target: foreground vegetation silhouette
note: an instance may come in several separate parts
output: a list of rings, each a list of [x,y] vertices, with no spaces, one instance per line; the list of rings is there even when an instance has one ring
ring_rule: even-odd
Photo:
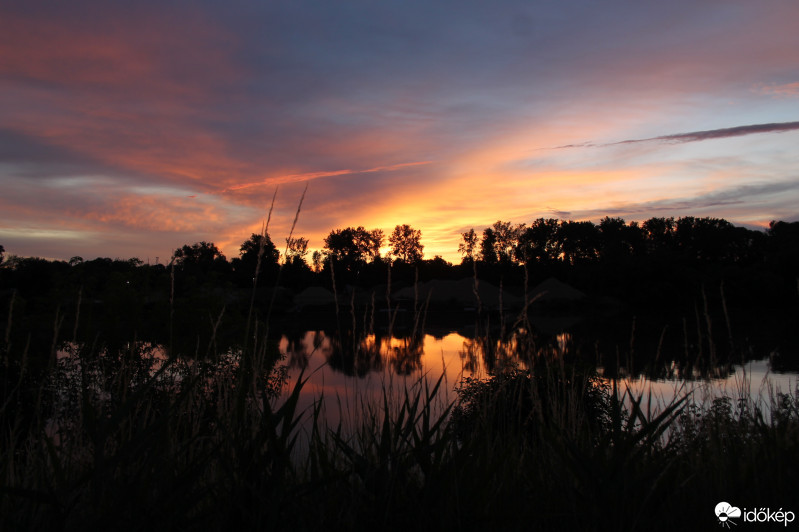
[[[521,530],[665,530],[715,526],[713,507],[722,498],[752,505],[791,507],[799,466],[799,393],[774,393],[766,404],[733,393],[707,403],[687,392],[650,412],[644,397],[598,377],[590,369],[555,359],[538,359],[533,368],[496,373],[487,380],[464,380],[456,403],[446,403],[440,396],[442,380],[424,376],[406,388],[383,387],[382,396],[356,398],[345,423],[329,426],[322,412],[336,404],[321,398],[307,411],[297,409],[305,377],[288,384],[280,358],[268,344],[253,347],[250,353],[214,353],[203,361],[162,357],[151,345],[139,343],[119,352],[94,352],[88,345],[70,345],[36,381],[23,372],[4,389],[0,512],[4,529],[224,530],[235,529],[299,530],[380,528],[395,530],[414,528],[454,530],[494,527]]]

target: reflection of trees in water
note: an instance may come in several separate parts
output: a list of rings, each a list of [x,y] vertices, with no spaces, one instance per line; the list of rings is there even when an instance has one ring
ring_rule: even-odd
[[[388,345],[388,349],[391,365],[397,375],[408,375],[421,370],[422,366],[421,358],[424,353],[424,346],[422,337],[419,335],[399,339],[399,345]]]
[[[421,369],[424,350],[423,336],[419,335],[404,337],[384,336],[378,333],[363,336],[354,333],[349,328],[331,336],[331,350],[327,360],[330,366],[348,375],[362,377],[370,372],[383,370],[388,362],[394,373],[400,375],[409,375]]]
[[[618,328],[610,327],[606,330],[589,329],[578,333],[584,344],[593,341],[592,357],[588,358],[606,378],[646,377],[651,380],[683,380],[688,381],[726,379],[735,373],[735,366],[768,356],[768,349],[741,334],[739,339],[732,334],[710,334],[710,328],[698,320],[693,325],[690,320],[674,321],[668,325],[655,321],[633,320],[627,343]]]
[[[662,338],[637,339],[637,348],[634,352],[629,343],[619,342],[615,336],[611,342],[600,341],[597,337],[566,332],[548,335],[536,332],[529,328],[519,328],[503,336],[486,334],[464,338],[460,355],[465,369],[473,373],[490,374],[500,372],[508,368],[531,368],[538,362],[567,362],[579,361],[597,368],[598,372],[608,378],[622,378],[644,376],[652,380],[695,380],[724,379],[735,373],[735,364],[763,357],[754,353],[749,347],[732,349],[715,346],[712,357],[707,348],[703,351],[693,346],[680,346],[680,350],[663,351]],[[640,349],[640,345],[646,345],[647,349]]]
[[[725,334],[712,337],[690,321],[673,320],[669,325],[651,319],[599,321],[573,325],[567,332],[544,333],[530,325],[520,326],[502,335],[498,328],[465,327],[457,332],[463,339],[459,353],[463,370],[472,374],[485,375],[511,368],[530,368],[543,361],[561,363],[577,362],[594,368],[606,378],[634,378],[645,377],[651,380],[707,380],[728,378],[740,364],[770,356],[772,370],[792,371],[795,366],[796,343],[779,344],[785,349],[774,349],[774,344],[782,340],[773,336],[758,339],[745,337],[731,339]],[[363,377],[372,372],[388,370],[398,375],[409,375],[422,370],[425,335],[388,335],[379,331],[369,334],[348,329],[287,334],[283,340],[289,365],[293,368],[307,368],[315,351],[318,359],[322,358],[336,371],[352,376]]]
[[[304,370],[308,368],[311,358],[315,352],[329,350],[329,346],[325,345],[326,336],[323,331],[295,331],[284,334],[285,346],[281,351],[286,355],[288,368]]]
[[[311,353],[308,353],[303,344],[306,334],[306,332],[294,331],[289,332],[284,335],[286,339],[287,343],[285,350],[288,360],[288,364],[290,368],[295,368],[303,370],[307,369],[310,359]]]
[[[464,339],[460,355],[465,369],[473,373],[484,373],[491,374],[510,368],[522,367],[527,368],[532,366],[533,362],[543,359],[550,360],[558,360],[571,353],[572,337],[570,333],[560,333],[554,336],[536,335],[530,328],[518,328],[508,334],[496,337],[486,334]]]
[[[351,329],[343,329],[339,332],[319,331],[295,332],[284,334],[282,351],[286,355],[289,367],[299,369],[307,369],[314,352],[319,352],[331,368],[350,376],[364,377],[369,373],[383,370],[388,364],[396,375],[408,375],[421,370],[424,351],[423,335],[400,337],[377,334],[361,335]]]
[[[340,333],[330,335],[331,350],[327,358],[327,362],[332,368],[350,376],[365,377],[370,371],[378,371],[384,367],[384,362],[380,351],[378,342],[366,342],[366,338],[351,329],[342,329]]]
[[[799,366],[799,343],[795,339],[795,332],[785,324],[795,322],[795,315],[765,318],[746,313],[728,316],[703,310],[704,302],[694,314],[686,317],[662,315],[634,316],[576,320],[559,332],[553,328],[551,333],[542,332],[533,321],[504,333],[498,328],[477,323],[473,328],[464,326],[456,331],[464,339],[459,353],[464,369],[472,373],[495,373],[508,366],[530,368],[531,362],[542,359],[572,361],[592,366],[608,378],[646,377],[651,380],[704,380],[727,379],[742,364],[767,358],[772,371],[795,372]]]
[[[732,362],[720,363],[712,363],[707,360],[672,360],[667,363],[651,365],[644,369],[642,373],[651,380],[681,380],[690,381],[694,380],[725,379],[731,376],[736,372]]]

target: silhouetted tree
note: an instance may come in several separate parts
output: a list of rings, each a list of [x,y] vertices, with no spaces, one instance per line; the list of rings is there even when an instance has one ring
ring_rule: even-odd
[[[315,250],[312,255],[312,259],[313,271],[318,274],[322,268],[322,264],[324,260],[324,256],[319,250]]]
[[[794,250],[799,250],[799,221],[792,222],[778,221],[772,220],[769,224],[769,228],[767,231],[768,236],[773,239],[773,242],[777,245],[784,248],[791,248]]]
[[[175,250],[174,255],[176,265],[181,268],[192,273],[207,273],[213,270],[224,271],[228,264],[226,258],[216,246],[215,244],[203,241],[190,245],[186,245]]]
[[[484,232],[484,240],[481,244],[481,251],[483,256],[483,260],[490,264],[495,263],[506,265],[512,263],[515,259],[515,251],[518,245],[519,235],[524,231],[524,224],[520,224],[515,226],[510,222],[504,222],[499,220],[493,224],[488,233]],[[491,258],[487,258],[490,254]]]
[[[645,221],[642,226],[648,252],[651,255],[663,255],[672,253],[674,249],[675,233],[675,223],[674,218],[657,218],[653,217]]]
[[[262,263],[277,263],[279,259],[279,252],[268,234],[264,235],[253,233],[249,239],[241,244],[240,249],[240,258],[245,264],[254,266],[257,262],[260,253]]]
[[[326,255],[333,258],[335,262],[342,265],[347,269],[351,271],[356,269],[370,260],[374,260],[380,256],[379,250],[382,245],[384,239],[382,230],[376,229],[369,231],[360,226],[356,228],[349,227],[332,231],[324,240]]]
[[[380,249],[383,245],[385,238],[382,229],[374,229],[368,232],[368,237],[365,239],[367,244],[366,245],[370,257],[373,261],[380,258]]]
[[[558,230],[559,224],[557,219],[549,219],[539,218],[533,222],[530,226],[521,231],[515,252],[517,261],[529,264],[533,262],[543,262],[558,259],[561,252],[561,246],[558,237]]]
[[[496,264],[497,258],[495,250],[496,236],[492,228],[488,228],[484,229],[480,245],[480,259],[485,263],[489,265]]]
[[[477,246],[477,235],[472,227],[470,230],[461,234],[462,242],[459,243],[458,252],[463,255],[462,263],[472,263],[475,258],[475,250]]]
[[[677,220],[675,230],[675,238],[677,247],[684,257],[691,260],[708,261],[718,261],[728,259],[734,247],[735,233],[733,225],[726,220],[714,218],[683,217]]]
[[[631,252],[635,255],[641,255],[646,252],[645,235],[644,231],[637,221],[630,221],[627,227],[626,234],[626,239],[631,248]]]
[[[644,237],[642,229],[638,226],[637,222],[631,222],[628,226],[622,218],[615,218],[605,217],[599,223],[598,228],[600,239],[600,247],[599,252],[601,260],[614,261],[627,257],[642,251],[644,243]]]
[[[389,238],[390,243],[392,248],[391,253],[399,260],[407,264],[415,264],[423,258],[423,246],[421,243],[421,230],[415,230],[410,226],[405,224],[403,225],[397,225]]]
[[[568,263],[573,265],[579,262],[584,262],[594,260],[598,258],[599,242],[599,232],[596,226],[590,221],[562,221],[558,229],[558,239],[562,248],[563,260]]]
[[[783,251],[795,257],[799,255],[799,221],[795,222],[771,221],[768,228],[767,234],[771,241],[772,247]]]
[[[447,279],[452,278],[456,270],[453,269],[453,264],[445,260],[440,255],[436,255],[431,259],[423,260],[419,262],[419,280],[424,282],[433,279]]]
[[[790,279],[791,284],[796,283],[797,288],[799,288],[799,222],[794,222],[772,221],[769,225],[767,233],[769,241],[768,246],[768,261],[775,266],[781,274]]]
[[[253,233],[249,239],[241,244],[240,249],[240,256],[238,262],[234,265],[238,269],[245,269],[249,275],[253,275],[260,255],[261,261],[261,269],[265,270],[273,266],[278,264],[280,254],[268,234],[264,235]]]
[[[285,262],[283,266],[282,283],[287,287],[294,290],[298,290],[308,286],[312,279],[311,270],[305,259],[307,252],[308,240],[301,237],[286,239],[287,244]]]
[[[240,257],[232,259],[232,267],[235,273],[238,284],[243,287],[249,287],[255,280],[255,273],[258,268],[258,282],[275,278],[279,267],[278,263],[280,254],[268,234],[264,235],[253,233],[249,239],[240,245]],[[258,264],[260,254],[260,268]]]

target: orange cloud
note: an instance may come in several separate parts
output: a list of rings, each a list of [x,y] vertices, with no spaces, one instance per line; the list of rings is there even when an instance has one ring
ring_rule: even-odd
[[[153,232],[215,232],[229,217],[229,213],[223,208],[209,202],[178,196],[129,195],[112,202],[106,207],[83,213],[73,213],[83,218]]]

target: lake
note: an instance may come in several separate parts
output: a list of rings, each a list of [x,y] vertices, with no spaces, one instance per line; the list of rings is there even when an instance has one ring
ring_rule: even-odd
[[[641,336],[637,342],[649,348],[633,350],[626,339],[622,342],[627,352],[602,347],[596,338],[578,338],[576,333],[554,330],[541,334],[520,329],[500,340],[482,336],[467,336],[458,331],[444,330],[413,336],[369,334],[354,341],[351,334],[318,330],[298,332],[280,337],[279,349],[289,367],[289,377],[293,381],[301,376],[307,379],[300,406],[309,409],[315,399],[325,396],[326,419],[334,424],[360,412],[362,399],[381,397],[383,389],[398,390],[417,384],[423,376],[430,382],[443,378],[439,395],[442,405],[457,398],[455,390],[464,377],[484,377],[503,367],[527,368],[531,357],[544,357],[554,362],[579,360],[592,365],[600,376],[609,382],[615,378],[621,391],[628,389],[655,408],[669,403],[673,398],[690,392],[695,401],[704,402],[723,395],[734,398],[749,397],[766,412],[769,408],[769,398],[797,390],[799,371],[785,360],[795,361],[797,352],[751,344],[723,353],[705,348],[702,354],[705,360],[698,360],[699,345],[679,346],[665,340],[663,334],[647,343]]]

